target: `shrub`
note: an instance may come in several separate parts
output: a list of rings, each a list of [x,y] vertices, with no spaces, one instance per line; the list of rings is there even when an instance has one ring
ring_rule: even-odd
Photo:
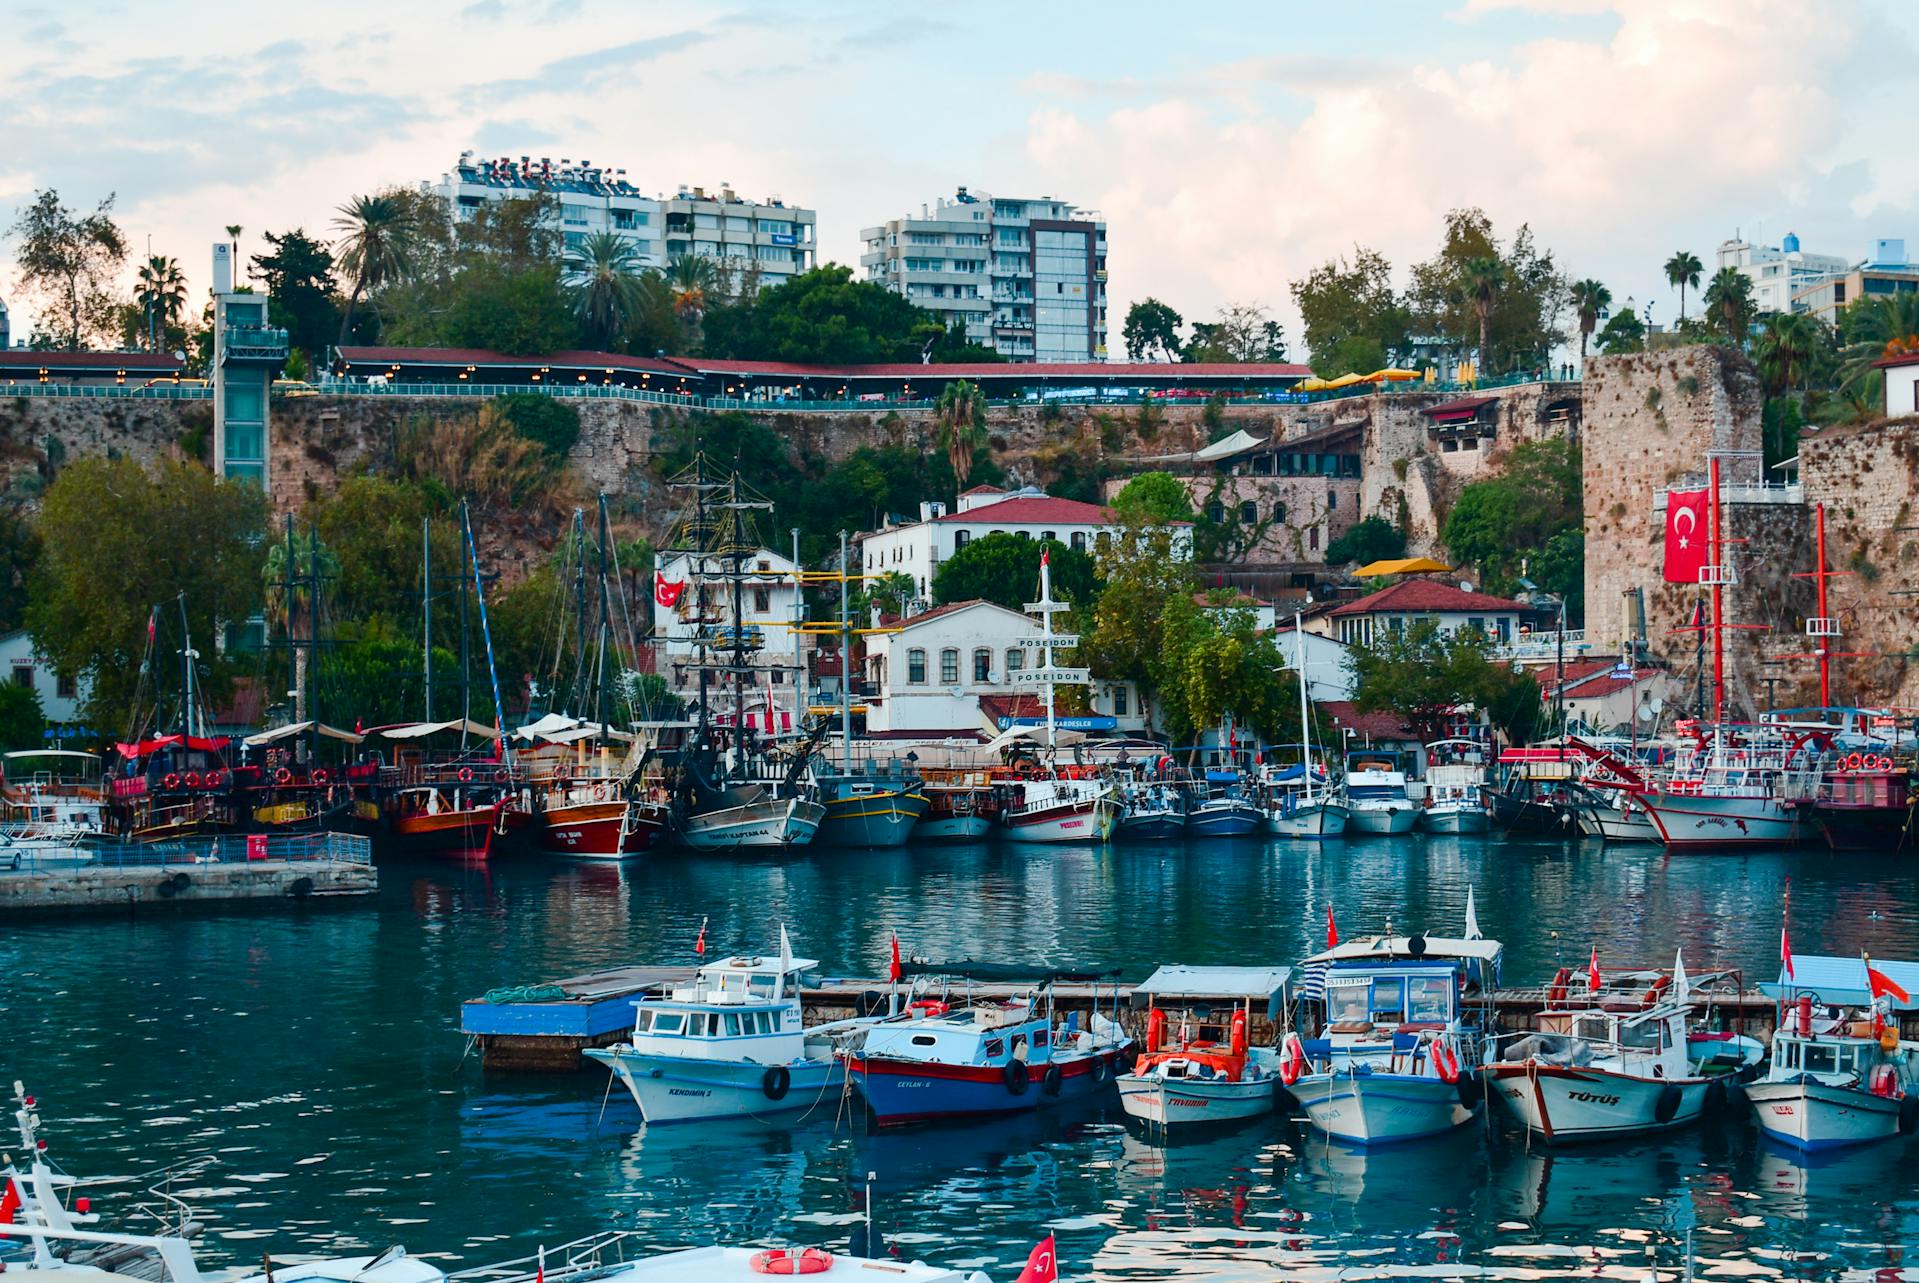
[[[540,446],[556,459],[564,458],[578,441],[580,430],[580,418],[576,408],[554,396],[540,393],[509,393],[494,398],[493,406],[518,435]]]

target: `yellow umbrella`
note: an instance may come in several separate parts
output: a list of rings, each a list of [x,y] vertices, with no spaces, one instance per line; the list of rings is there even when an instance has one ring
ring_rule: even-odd
[[[1295,391],[1310,392],[1325,390],[1331,386],[1327,381],[1317,377],[1310,377],[1293,386]]]
[[[1420,372],[1397,368],[1388,368],[1377,372],[1371,377],[1382,380],[1391,381],[1401,381],[1416,380],[1422,377]]]
[[[1325,384],[1330,389],[1335,389],[1352,386],[1365,381],[1363,377],[1355,373],[1347,373]]]

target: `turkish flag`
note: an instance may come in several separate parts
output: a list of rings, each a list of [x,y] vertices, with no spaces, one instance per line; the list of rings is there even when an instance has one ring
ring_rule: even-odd
[[[1883,997],[1891,997],[1902,1003],[1910,1003],[1911,997],[1908,991],[1884,973],[1873,967],[1868,956],[1865,960],[1869,994],[1873,1000]]]
[[[664,608],[670,609],[676,606],[686,587],[686,581],[674,582],[667,580],[663,572],[656,571],[654,593],[657,604]]]
[[[1016,1283],[1058,1283],[1055,1236],[1049,1235],[1032,1249],[1027,1263]]]
[[[896,931],[891,937],[891,958],[889,968],[889,978],[891,982],[897,984],[902,977],[902,962],[899,944]]]
[[[1708,490],[1668,491],[1664,554],[1664,579],[1669,582],[1698,584],[1701,570],[1711,561],[1708,537]]]

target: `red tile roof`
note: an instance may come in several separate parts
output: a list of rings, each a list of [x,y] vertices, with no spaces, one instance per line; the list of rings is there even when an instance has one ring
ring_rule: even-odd
[[[1421,413],[1435,417],[1461,416],[1472,413],[1485,406],[1497,402],[1497,397],[1489,397],[1463,398],[1426,408]]]
[[[1408,579],[1354,601],[1339,606],[1331,612],[1334,617],[1376,613],[1447,612],[1498,612],[1527,613],[1532,609],[1523,603],[1482,593],[1464,591],[1453,585],[1427,579]]]
[[[1389,711],[1361,713],[1351,701],[1326,701],[1318,704],[1318,708],[1332,720],[1336,726],[1350,728],[1360,734],[1375,739],[1420,742],[1421,737],[1418,732],[1405,725],[1397,715]]]
[[[1003,488],[986,484],[982,484],[970,488],[962,492],[959,497],[965,497],[984,494],[1002,494],[1009,493]]]
[[[0,350],[0,371],[22,369],[35,374],[43,367],[51,374],[69,374],[79,372],[115,372],[122,369],[144,375],[176,374],[183,368],[181,362],[170,355],[120,351],[99,352],[75,351]]]
[[[1062,525],[1110,525],[1114,519],[1110,510],[1102,506],[1063,498],[1026,496],[1014,497],[988,504],[977,505],[965,512],[949,513],[933,520],[941,522],[999,522],[1029,524],[1055,523]]]
[[[1235,380],[1307,377],[1312,372],[1304,365],[1281,363],[1117,363],[1095,362],[1069,363],[959,363],[932,365],[917,363],[830,365],[737,360],[684,356],[673,359],[688,369],[722,374],[767,375],[814,378],[876,378],[901,380],[967,378],[1011,378],[1034,381],[1051,378],[1121,380],[1132,378],[1154,380],[1213,379]]]
[[[883,622],[889,627],[912,627],[980,605],[999,605],[982,599],[970,599],[968,600],[940,605],[910,617],[890,616],[883,617]]]
[[[1878,368],[1891,368],[1919,364],[1919,353],[1908,353],[1881,358],[1871,364]]]
[[[534,364],[558,367],[571,371],[641,371],[688,378],[691,371],[671,361],[592,351],[572,350],[544,354],[516,355],[481,349],[372,346],[345,346],[337,349],[339,357],[349,365],[385,366],[402,365],[501,367],[523,368]]]
[[[1654,676],[1657,670],[1640,667],[1632,679],[1610,677],[1619,661],[1614,659],[1570,661],[1565,667],[1564,690],[1566,699],[1585,699],[1600,698]],[[1547,665],[1537,669],[1543,696],[1550,701],[1559,677],[1556,665]]]
[[[1030,694],[1013,695],[981,695],[978,701],[982,714],[996,722],[1000,719],[1043,718],[1045,714],[1045,705],[1038,696]],[[1056,709],[1056,717],[1068,715]]]

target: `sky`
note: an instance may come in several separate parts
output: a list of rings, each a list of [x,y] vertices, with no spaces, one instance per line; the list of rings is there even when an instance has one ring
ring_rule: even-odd
[[[1523,222],[1575,277],[1595,277],[1668,323],[1678,308],[1659,266],[1681,247],[1705,260],[1735,232],[1769,243],[1794,230],[1806,249],[1864,258],[1872,237],[1904,237],[1919,254],[1919,178],[1909,126],[1919,75],[1919,5],[1906,0],[1364,0],[1204,5],[976,0],[964,5],[596,0],[330,1],[323,5],[5,0],[10,57],[0,62],[0,219],[49,186],[87,209],[108,194],[137,259],[146,249],[178,257],[198,298],[208,286],[210,247],[235,222],[250,256],[267,230],[330,235],[336,205],[363,191],[438,178],[463,151],[593,159],[651,191],[722,184],[818,210],[819,260],[858,264],[860,227],[916,211],[957,187],[1010,196],[1057,196],[1101,212],[1108,223],[1112,349],[1131,301],[1154,295],[1194,320],[1236,303],[1268,306],[1300,349],[1288,284],[1357,244],[1384,252],[1398,272],[1435,252],[1447,210],[1478,205],[1506,237]],[[0,292],[23,339],[35,308],[18,295],[9,240],[0,244]]]

